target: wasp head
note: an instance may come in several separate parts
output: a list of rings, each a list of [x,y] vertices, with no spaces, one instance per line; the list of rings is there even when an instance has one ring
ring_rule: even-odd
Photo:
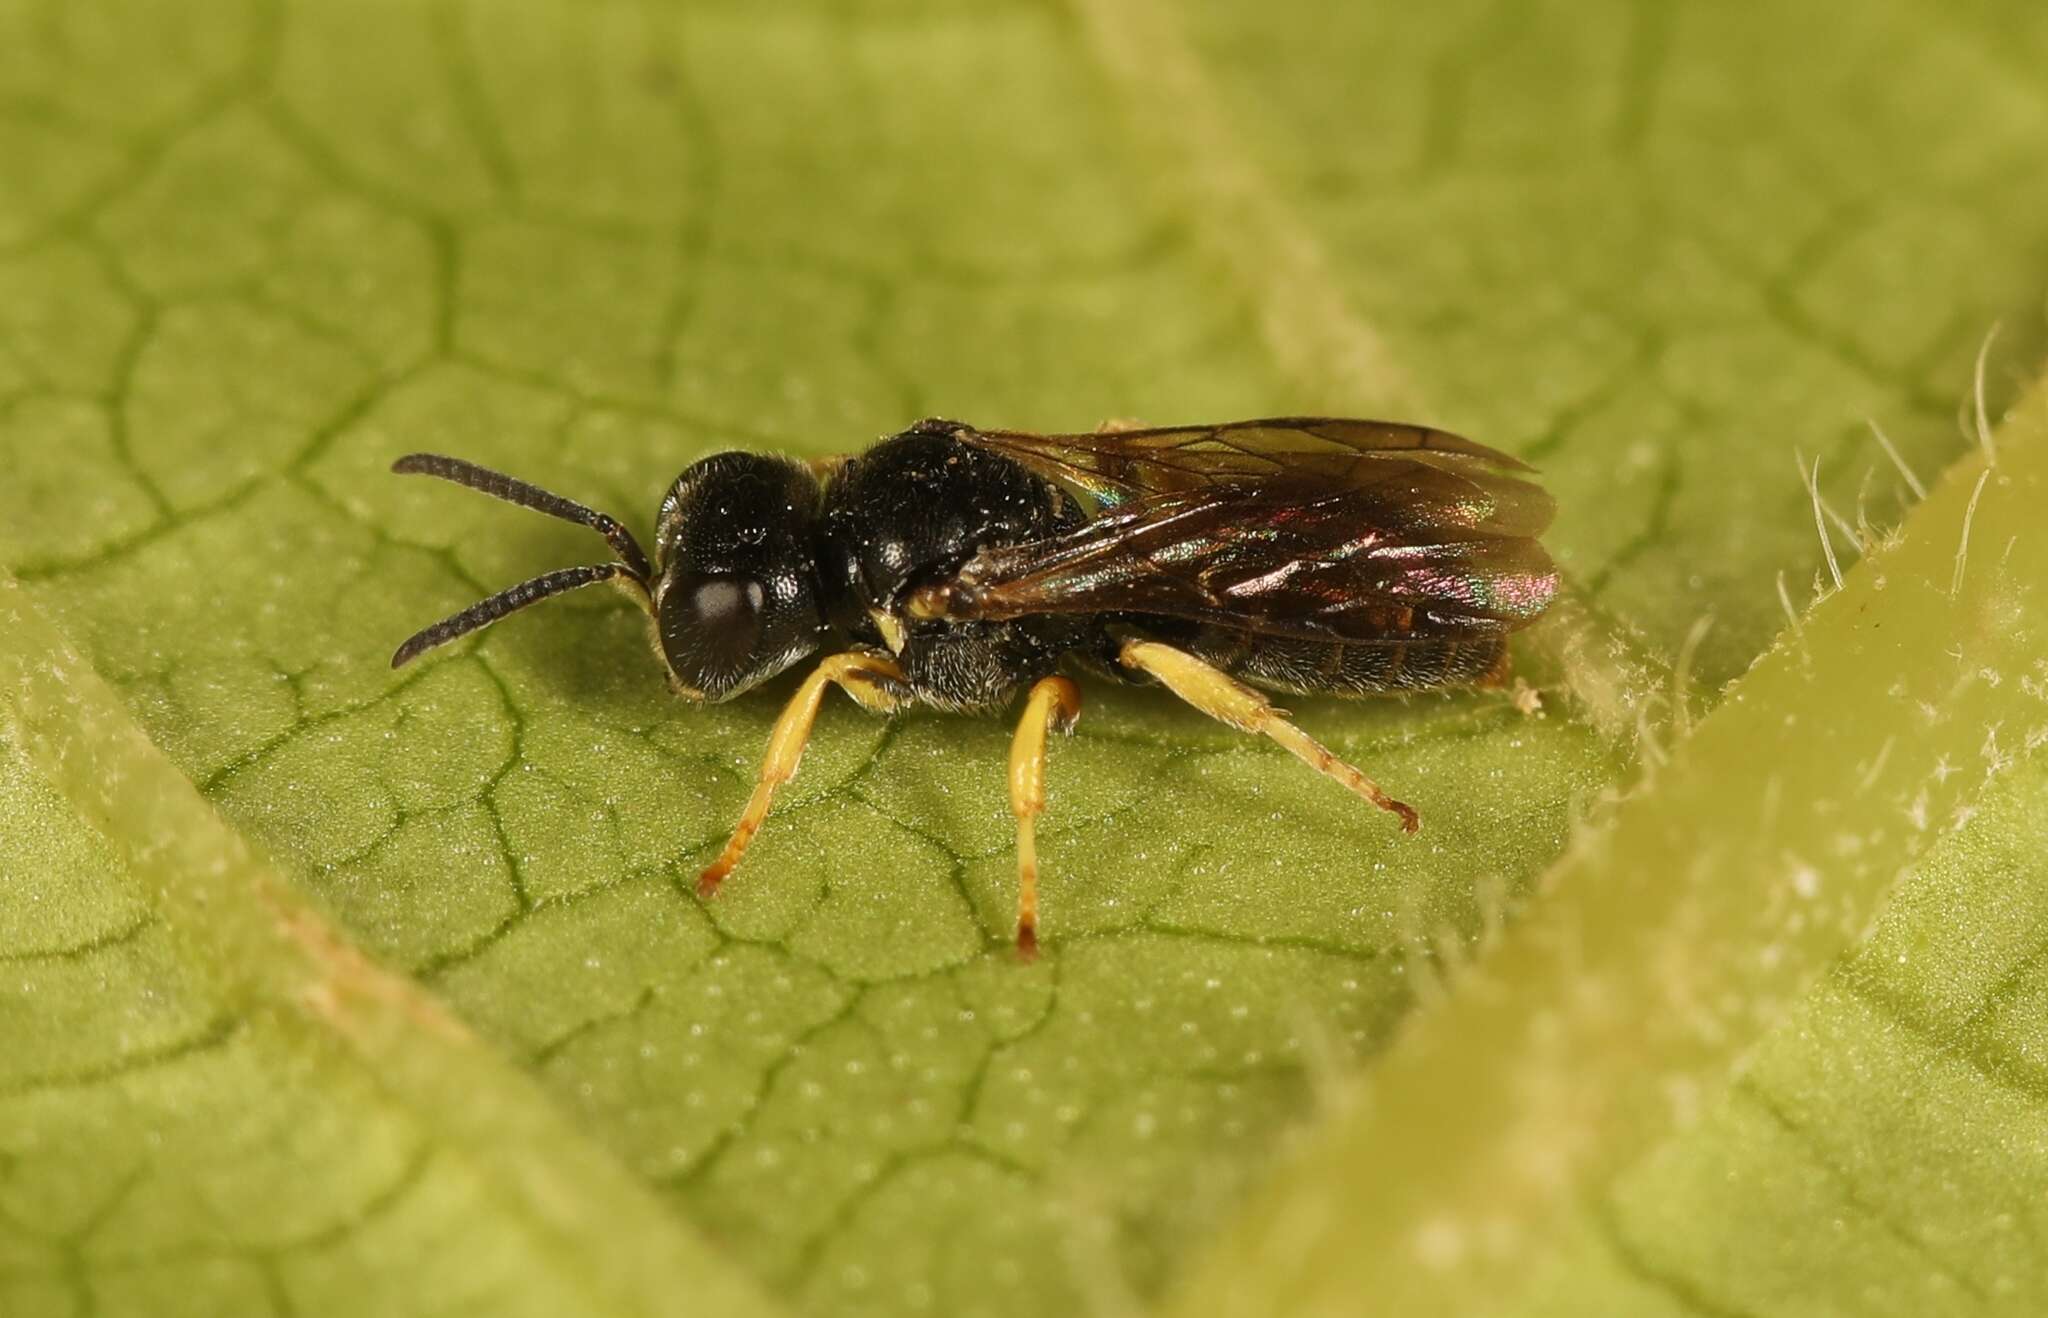
[[[615,561],[557,569],[503,590],[415,634],[393,654],[393,667],[545,598],[605,580],[624,586],[652,617],[655,643],[677,689],[692,698],[719,702],[759,684],[817,648],[822,630],[813,542],[821,489],[808,469],[784,459],[730,451],[695,462],[678,477],[661,505],[653,561],[616,518],[526,482],[454,457],[411,454],[393,465],[397,472],[432,475],[597,530],[612,547]]]

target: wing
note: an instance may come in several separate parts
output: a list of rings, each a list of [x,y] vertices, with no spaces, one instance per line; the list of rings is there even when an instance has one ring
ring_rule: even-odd
[[[1554,598],[1559,580],[1549,557],[1531,535],[1519,533],[1539,504],[1523,495],[1506,516],[1479,498],[1461,475],[1412,464],[1395,477],[1364,486],[1330,488],[1295,479],[1275,478],[1160,495],[1112,509],[1060,538],[982,550],[949,580],[926,587],[910,603],[913,613],[929,617],[994,620],[1049,613],[1161,614],[1267,635],[1363,644],[1499,635],[1532,622]]]
[[[1449,516],[1484,523],[1498,534],[1536,535],[1548,524],[1555,507],[1539,486],[1515,476],[1530,469],[1512,456],[1450,433],[1418,425],[1342,418],[1286,417],[1203,426],[1182,426],[1052,435],[961,427],[954,434],[962,441],[994,451],[1078,492],[1106,511],[1162,495],[1283,480],[1331,488],[1384,488],[1383,506],[1417,492]],[[1429,473],[1441,473],[1451,481],[1435,481]]]

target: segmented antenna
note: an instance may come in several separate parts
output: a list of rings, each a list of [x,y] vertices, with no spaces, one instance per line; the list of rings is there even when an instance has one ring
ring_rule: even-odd
[[[518,584],[485,599],[421,631],[404,642],[393,655],[391,666],[396,669],[425,651],[481,628],[512,612],[552,596],[595,583],[630,575],[630,570],[623,564],[614,563],[558,569]]]
[[[517,478],[461,459],[429,453],[416,453],[399,458],[391,469],[398,474],[428,474],[597,531],[604,537],[630,572],[643,582],[652,577],[651,564],[638,542],[622,524],[611,516]]]
[[[396,474],[428,474],[597,531],[608,541],[620,561],[613,563],[571,567],[548,572],[493,595],[411,636],[393,654],[392,667],[398,668],[425,651],[476,630],[508,614],[555,595],[598,582],[627,578],[639,585],[644,604],[652,569],[647,556],[633,535],[613,517],[522,480],[458,458],[418,452],[398,459],[391,468]]]

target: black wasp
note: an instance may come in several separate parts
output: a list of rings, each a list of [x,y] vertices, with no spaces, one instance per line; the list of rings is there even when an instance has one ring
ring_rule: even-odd
[[[447,456],[402,457],[393,470],[434,475],[599,531],[617,561],[550,571],[471,606],[405,641],[392,666],[551,595],[604,580],[619,583],[648,612],[653,643],[679,695],[721,702],[828,648],[775,722],[757,783],[724,850],[699,878],[707,897],[734,868],[767,815],[775,788],[793,777],[826,688],[836,683],[865,708],[885,715],[919,703],[956,711],[994,711],[1028,690],[1012,747],[1008,783],[1018,827],[1018,948],[1036,950],[1037,890],[1034,821],[1043,808],[1047,731],[1071,729],[1081,705],[1068,665],[1128,680],[1157,681],[1207,715],[1272,740],[1415,830],[1417,814],[1294,725],[1257,690],[1354,695],[1499,681],[1506,668],[1506,636],[1542,614],[1557,590],[1556,570],[1538,541],[1555,507],[1515,458],[1426,426],[1331,418],[1280,419],[1044,436],[929,418],[857,455],[808,463],[751,452],[721,452],[685,468],[660,504],[653,559],[615,518],[511,477]]]

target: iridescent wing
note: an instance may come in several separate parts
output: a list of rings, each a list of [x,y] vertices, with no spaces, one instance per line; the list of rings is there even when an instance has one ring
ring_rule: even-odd
[[[1423,427],[1321,418],[1288,418],[1231,424],[1057,436],[964,430],[958,438],[1000,452],[1091,497],[1101,511],[1085,526],[1051,540],[983,550],[953,576],[918,593],[912,610],[925,616],[993,620],[1043,613],[1160,614],[1263,634],[1364,644],[1499,634],[1527,624],[1545,609],[1557,590],[1556,570],[1535,537],[1548,525],[1555,506],[1517,460],[1473,442]]]
[[[1390,499],[1431,469],[1457,478],[1456,485],[1439,485],[1428,492],[1437,500],[1470,505],[1446,511],[1473,515],[1478,500],[1486,503],[1485,515],[1501,533],[1535,535],[1546,525],[1555,509],[1541,488],[1514,475],[1531,471],[1517,458],[1448,432],[1412,424],[1329,417],[1284,417],[1205,425],[1112,430],[1081,434],[1047,434],[959,427],[956,438],[1004,455],[1076,491],[1105,510],[1154,496],[1223,485],[1242,486],[1285,477],[1330,487],[1368,488],[1388,484]]]

